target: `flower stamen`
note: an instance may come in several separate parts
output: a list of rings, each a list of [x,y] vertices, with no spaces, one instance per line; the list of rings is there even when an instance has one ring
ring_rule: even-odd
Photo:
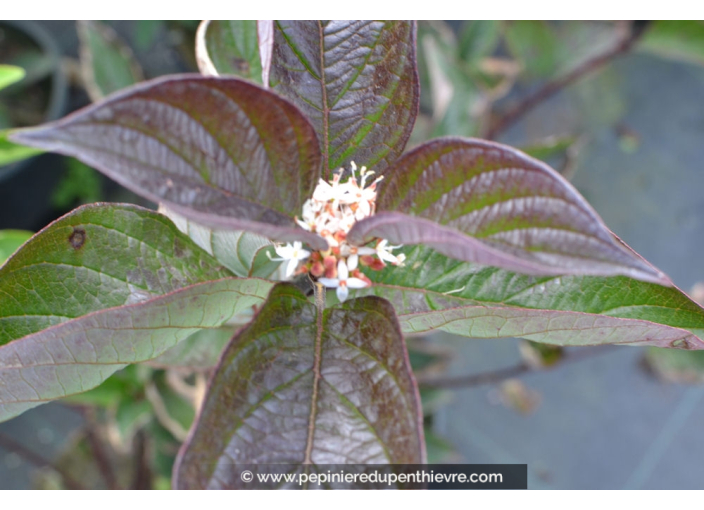
[[[391,246],[386,239],[378,239],[366,246],[353,246],[347,240],[347,234],[356,222],[373,215],[376,209],[377,185],[384,177],[380,175],[367,186],[367,181],[374,176],[375,172],[350,162],[350,176],[346,182],[341,181],[344,169],[334,173],[330,182],[320,179],[311,199],[304,202],[301,218],[295,217],[297,224],[307,231],[316,233],[325,239],[329,246],[328,251],[312,253],[303,249],[300,242],[276,246],[276,252],[280,258],[271,260],[286,262],[284,276],[286,280],[296,273],[308,273],[327,288],[335,288],[338,299],[343,302],[349,295],[349,289],[359,289],[371,286],[371,280],[361,272],[360,267],[378,270],[385,268],[387,263],[401,267],[405,259],[403,254],[395,255],[391,252],[401,246]]]

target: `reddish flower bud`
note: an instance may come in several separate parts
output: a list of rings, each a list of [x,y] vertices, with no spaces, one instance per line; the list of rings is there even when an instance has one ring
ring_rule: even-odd
[[[337,258],[333,256],[328,256],[323,259],[324,273],[325,278],[337,278]]]
[[[309,270],[310,274],[316,277],[318,277],[322,276],[325,272],[325,268],[322,262],[321,261],[317,261],[312,263]]]
[[[372,263],[369,266],[371,270],[378,271],[383,269],[387,266],[386,265],[382,260],[378,258],[374,258]]]

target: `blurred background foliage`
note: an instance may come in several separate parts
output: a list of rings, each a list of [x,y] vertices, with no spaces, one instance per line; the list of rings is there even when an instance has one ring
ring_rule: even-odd
[[[639,133],[624,121],[627,90],[612,63],[625,56],[636,53],[694,66],[704,66],[704,23],[697,21],[612,22],[476,21],[419,22],[418,59],[422,93],[420,111],[410,146],[436,136],[465,136],[495,139],[515,146],[549,164],[571,180],[580,166],[580,154],[604,128],[615,133],[621,153],[636,153],[641,142]],[[52,120],[142,80],[179,72],[197,72],[193,46],[198,21],[76,22],[1,22],[0,27],[0,265],[35,231],[78,205],[99,201],[131,202],[153,207],[79,161],[18,146],[7,141],[8,130]],[[227,328],[195,334],[163,364],[129,366],[92,391],[64,400],[63,407],[70,410],[70,435],[46,441],[58,443],[50,456],[34,441],[0,427],[0,468],[9,474],[0,477],[1,488],[31,485],[42,488],[169,488],[173,459],[193,420],[203,396],[209,371],[233,331]],[[524,341],[517,344],[518,364],[488,372],[449,377],[447,371],[455,352],[451,345],[428,338],[409,338],[411,360],[420,383],[426,418],[426,437],[430,462],[473,461],[464,457],[436,426],[437,413],[454,400],[453,388],[489,385],[491,401],[520,415],[531,415],[545,397],[517,379],[525,373],[551,369],[589,355]],[[642,365],[662,382],[697,384],[704,382],[704,352],[667,351],[653,348],[643,351]],[[701,283],[691,291],[694,299],[704,300]],[[26,465],[23,476],[13,475],[18,465]]]

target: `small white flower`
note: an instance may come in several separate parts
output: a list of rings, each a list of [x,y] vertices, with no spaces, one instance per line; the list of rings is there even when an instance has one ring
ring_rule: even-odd
[[[323,205],[322,203],[309,199],[304,203],[302,213],[302,219],[300,220],[296,218],[296,222],[304,229],[308,231],[312,231],[316,224],[317,219]]]
[[[358,247],[357,250],[357,254],[363,256],[373,255],[377,254],[376,249],[369,247]]]
[[[378,243],[375,251],[378,257],[383,261],[388,262],[395,265],[401,265],[405,259],[405,255],[394,256],[391,252],[391,250],[397,249],[402,246],[388,246],[388,241],[384,239]]]
[[[337,267],[338,273],[337,278],[318,278],[318,282],[328,288],[337,288],[336,293],[339,301],[344,302],[347,298],[349,294],[349,288],[357,289],[366,287],[369,285],[365,281],[355,277],[349,277],[349,272],[347,263],[344,259],[340,259]]]
[[[347,267],[349,271],[354,271],[358,266],[358,262],[359,258],[358,254],[352,254],[347,257]]]
[[[307,259],[310,255],[309,251],[303,249],[301,242],[295,241],[292,246],[290,243],[282,246],[276,246],[275,249],[276,253],[281,258],[275,258],[269,257],[271,260],[276,261],[287,262],[285,273],[285,278],[290,278],[294,273],[300,261]]]
[[[339,202],[344,202],[349,191],[347,184],[340,184],[341,173],[334,174],[333,180],[329,183],[322,179],[320,179],[313,194],[313,200],[323,203],[332,201],[335,206]]]

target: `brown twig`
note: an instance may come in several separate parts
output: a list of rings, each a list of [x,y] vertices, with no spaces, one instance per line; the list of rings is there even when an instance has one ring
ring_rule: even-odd
[[[83,490],[87,489],[74,479],[61,468],[52,462],[40,455],[27,448],[10,437],[0,432],[0,447],[10,452],[12,452],[24,458],[31,463],[38,467],[47,467],[53,470],[61,476],[66,487],[72,490]]]
[[[510,109],[493,124],[486,133],[485,138],[492,140],[509,128],[529,111],[561,90],[584,76],[597,70],[604,66],[620,55],[628,53],[644,32],[648,22],[630,22],[628,33],[610,49],[586,61],[570,72],[561,77],[548,82],[534,93],[527,97],[514,107]]]
[[[513,366],[476,374],[448,377],[438,377],[423,379],[419,377],[418,382],[421,387],[437,389],[446,388],[464,388],[498,383],[536,370],[527,363],[522,361]],[[553,366],[545,368],[550,369],[560,366],[565,362],[574,362],[611,351],[611,346],[599,346],[592,348],[583,348],[565,352],[561,360]]]
[[[84,408],[84,415],[87,423],[85,429],[86,437],[92,453],[102,477],[110,490],[119,490],[120,488],[109,457],[100,438],[97,433],[98,424],[93,408]]]
[[[135,435],[133,443],[134,474],[131,486],[131,490],[148,490],[152,488],[152,473],[149,465],[147,439],[143,430],[139,430]]]

